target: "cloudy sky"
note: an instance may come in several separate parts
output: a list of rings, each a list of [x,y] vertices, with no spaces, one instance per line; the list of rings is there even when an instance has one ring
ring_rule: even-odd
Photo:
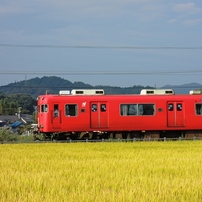
[[[58,76],[73,81],[80,81],[94,85],[102,85],[121,86],[126,87],[136,85],[147,85],[159,87],[168,84],[182,84],[194,82],[202,83],[202,0],[172,0],[168,1],[164,0],[76,0],[1,0],[0,7],[0,85],[4,85],[16,81],[20,81],[36,77],[49,76]]]

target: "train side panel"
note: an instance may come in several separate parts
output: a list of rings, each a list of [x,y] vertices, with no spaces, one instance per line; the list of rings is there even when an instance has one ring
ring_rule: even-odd
[[[160,114],[156,111],[157,105],[156,101],[151,98],[144,97],[138,96],[129,96],[127,97],[115,98],[112,102],[111,100],[110,115],[113,115],[112,116],[110,120],[110,126],[112,129],[116,129],[122,131],[131,130],[135,130],[142,131],[150,129],[150,130],[157,129],[158,124],[158,128],[164,126],[165,124],[165,118],[163,115],[163,110]]]

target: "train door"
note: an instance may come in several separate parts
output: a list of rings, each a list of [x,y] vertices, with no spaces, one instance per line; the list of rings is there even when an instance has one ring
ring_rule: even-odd
[[[53,110],[51,111],[52,115],[51,117],[52,117],[53,128],[57,129],[60,128],[61,119],[61,115],[59,107],[59,104],[54,104],[53,106]]]
[[[168,127],[183,127],[185,124],[184,118],[185,118],[184,112],[185,108],[184,107],[184,103],[181,101],[173,101],[171,102],[167,102],[167,123]]]
[[[108,127],[108,110],[109,112],[107,102],[91,102],[91,115],[90,120],[91,118],[90,124],[91,122],[91,128],[104,128]]]

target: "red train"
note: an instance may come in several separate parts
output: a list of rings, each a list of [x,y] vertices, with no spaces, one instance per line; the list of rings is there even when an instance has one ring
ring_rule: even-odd
[[[96,90],[72,90],[71,93],[68,91],[62,91],[57,95],[52,94],[40,95],[38,98],[38,126],[39,132],[44,134],[45,137],[50,137],[55,136],[55,138],[83,139],[116,138],[160,138],[165,137],[169,138],[178,137],[202,137],[202,93],[199,91],[193,91],[186,95],[175,95],[172,90],[160,90],[150,89],[142,90],[140,95],[105,95],[103,90],[98,89]]]

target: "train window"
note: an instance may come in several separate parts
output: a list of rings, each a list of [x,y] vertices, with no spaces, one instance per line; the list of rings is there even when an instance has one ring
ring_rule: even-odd
[[[153,104],[121,104],[120,109],[121,115],[123,116],[140,115],[154,115],[155,111],[155,105]]]
[[[41,112],[48,112],[48,105],[46,104],[42,105],[41,106]]]
[[[96,112],[97,110],[97,104],[92,104],[92,110],[91,108],[92,112]]]
[[[78,114],[78,106],[75,104],[66,104],[65,107],[65,115],[68,116],[77,116]]]
[[[171,104],[168,104],[168,109],[169,111],[173,111],[174,109],[174,108],[173,104],[169,103]]]
[[[59,108],[58,104],[54,104],[54,117],[58,117],[59,115]]]
[[[155,111],[155,105],[153,104],[138,104],[138,114],[141,115],[154,115]]]
[[[121,114],[122,116],[126,116],[137,115],[137,104],[121,104],[120,107]]]
[[[177,106],[177,111],[182,111],[182,104],[178,103]]]
[[[105,112],[106,110],[106,104],[101,104],[101,110],[100,108],[101,112]]]
[[[199,103],[195,105],[195,110],[197,115],[202,115],[202,103]]]

